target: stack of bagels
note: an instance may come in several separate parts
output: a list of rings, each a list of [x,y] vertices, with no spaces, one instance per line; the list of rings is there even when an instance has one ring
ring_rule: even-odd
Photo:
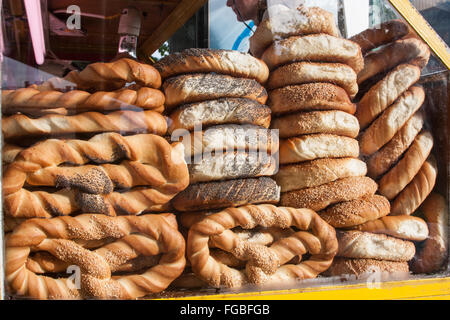
[[[212,210],[249,204],[268,203],[277,203],[279,199],[279,188],[274,181],[268,177],[276,172],[277,164],[273,155],[278,152],[278,137],[269,130],[271,115],[270,109],[266,105],[267,93],[263,85],[267,80],[269,72],[265,63],[248,54],[235,51],[202,49],[188,49],[182,52],[172,54],[160,60],[155,66],[159,71],[164,80],[163,86],[166,97],[166,109],[170,120],[169,131],[172,140],[181,140],[185,147],[185,156],[189,166],[190,180],[189,187],[174,198],[172,204],[178,212],[187,212]]]

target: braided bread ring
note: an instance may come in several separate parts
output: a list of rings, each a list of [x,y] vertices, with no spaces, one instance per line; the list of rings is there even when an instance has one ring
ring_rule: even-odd
[[[158,61],[154,66],[160,73],[163,78],[169,78],[180,74],[195,73],[208,73],[212,72],[222,74],[226,74],[234,77],[254,79],[260,83],[265,83],[269,76],[269,71],[266,64],[262,61],[250,55],[250,54],[237,51],[227,50],[201,49],[187,49],[181,52],[172,54],[165,57]]]
[[[53,78],[41,85],[37,86],[38,90],[43,91],[59,89],[58,87],[67,83],[71,83],[75,84],[77,89],[92,90],[104,90],[117,89],[122,87],[127,83],[135,82],[139,85],[156,89],[160,88],[162,80],[158,71],[150,65],[138,62],[129,58],[124,58],[113,62],[107,63],[100,62],[89,65],[81,71],[71,71],[68,75],[63,78]]]
[[[25,88],[14,90],[6,90],[2,91],[2,112],[5,114],[13,114],[18,112],[26,114],[33,115],[42,110],[47,113],[54,109],[66,109],[69,114],[90,111],[111,111],[128,109],[132,110],[153,109],[157,111],[162,111],[165,100],[164,94],[159,90],[144,87],[137,90],[123,89],[111,92],[101,92],[91,93],[84,91],[74,90],[63,93],[58,91],[41,91],[31,88]]]
[[[400,161],[379,180],[379,192],[390,200],[392,200],[412,181],[419,171],[430,154],[433,146],[433,137],[431,133],[426,130],[418,135],[411,146]]]
[[[323,221],[315,212],[305,209],[281,208],[270,205],[261,205],[227,209],[207,217],[190,228],[188,236],[187,253],[195,274],[212,286],[238,287],[248,283],[260,284],[279,283],[288,280],[314,278],[330,266],[337,250],[337,243],[334,229]],[[249,230],[259,225],[266,227],[275,227],[286,228],[294,226],[302,230],[287,238],[280,239],[269,247],[253,244],[240,240],[230,229],[239,226]],[[248,261],[245,272],[236,270],[216,261],[210,256],[208,244],[211,239],[223,250],[230,252],[239,259]],[[308,251],[312,254],[312,258],[297,265],[283,265],[297,255],[302,255]]]
[[[436,193],[432,193],[421,206],[421,210],[428,225],[429,231],[429,237],[424,243],[423,247],[419,250],[411,263],[411,270],[415,273],[430,273],[439,271],[448,257],[448,209],[446,201],[444,197]]]
[[[368,232],[378,234],[384,234],[405,240],[416,241],[422,241],[428,238],[429,231],[426,222],[420,218],[416,217],[403,215],[404,216],[385,216],[373,221],[369,221],[365,223],[351,228],[353,230]]]
[[[432,155],[425,161],[420,170],[414,178],[401,192],[394,200],[392,206],[391,215],[412,215],[416,210],[428,196],[434,188],[437,177],[437,166],[435,158]]]
[[[5,139],[31,136],[56,135],[74,133],[89,133],[112,132],[141,133],[151,133],[162,136],[166,135],[167,129],[167,122],[164,116],[159,113],[152,111],[137,112],[133,111],[117,111],[109,114],[105,114],[97,112],[87,112],[71,116],[49,115],[36,119],[30,118],[26,115],[20,114],[2,118],[2,132]]]
[[[129,216],[113,218],[101,215],[86,214],[75,217],[61,217],[50,219],[32,219],[21,224],[6,240],[6,278],[13,291],[17,294],[40,299],[71,299],[84,297],[132,299],[163,290],[182,273],[185,265],[184,248],[184,239],[167,216],[149,215],[138,217]],[[27,269],[26,264],[30,252],[35,250],[48,252],[65,262],[79,266],[81,270],[81,290],[79,291],[70,286],[66,279],[55,279],[44,276],[39,276]],[[155,255],[162,254],[159,264],[148,269],[143,274],[110,277],[112,268],[140,255]],[[91,252],[72,240],[78,239],[85,240],[98,240],[110,237],[118,240]]]

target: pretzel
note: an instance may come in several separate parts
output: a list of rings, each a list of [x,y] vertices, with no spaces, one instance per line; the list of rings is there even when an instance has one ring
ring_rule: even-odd
[[[109,217],[102,215],[84,214],[76,217],[59,217],[51,219],[31,219],[21,224],[6,240],[6,262],[5,277],[13,293],[39,299],[76,299],[90,297],[108,299],[132,299],[163,290],[182,273],[185,265],[184,240],[176,228],[174,215],[149,215],[138,217],[131,216],[119,217]],[[80,267],[81,273],[81,289],[77,290],[67,279],[39,275],[28,269],[27,264],[30,253],[36,251],[43,251],[49,253],[62,262]],[[146,269],[143,273],[118,276],[112,276],[112,272],[133,259],[144,256],[153,256],[162,254],[158,264]],[[77,244],[77,240],[85,241],[100,240],[110,238],[116,240],[95,250],[86,249],[82,244]]]
[[[94,210],[89,212],[104,213],[108,204],[123,211],[133,208],[134,213],[137,208],[143,210],[147,207],[164,205],[179,192],[185,189],[189,183],[188,169],[183,157],[184,149],[181,143],[170,145],[164,138],[150,134],[144,134],[129,136],[122,136],[116,133],[107,133],[94,136],[89,141],[77,140],[65,140],[49,139],[24,150],[6,170],[3,177],[3,189],[6,212],[12,216],[25,215],[29,218],[32,211],[42,216],[65,213],[69,214],[78,208]],[[27,182],[42,186],[62,186],[68,188],[74,188],[80,191],[68,190],[54,194],[41,191],[30,192],[23,187]],[[146,186],[128,192],[128,199],[118,192],[112,193],[114,186],[128,188],[138,186]],[[58,166],[67,162],[78,167]],[[102,165],[98,166],[86,165],[89,161]],[[121,165],[111,164],[124,159]],[[107,211],[112,212],[110,207]]]
[[[38,90],[43,91],[61,89],[61,86],[69,84],[75,85],[77,89],[99,90],[110,89],[117,89],[122,87],[127,83],[135,82],[140,85],[157,89],[161,87],[161,77],[158,71],[151,65],[140,63],[131,59],[124,58],[113,62],[107,63],[100,62],[91,64],[81,71],[72,71],[63,78],[53,78],[41,85],[37,86]]]
[[[232,208],[210,215],[192,226],[189,231],[187,245],[187,253],[195,274],[212,286],[238,287],[248,283],[255,284],[270,284],[284,282],[288,280],[314,278],[329,267],[337,251],[337,243],[334,229],[326,223],[313,211],[306,209],[298,209],[278,207],[271,205],[251,205],[238,208]],[[239,226],[245,229],[252,229],[258,226],[286,228],[293,226],[301,230],[288,237],[276,241],[269,247],[241,240],[231,229]],[[212,242],[217,247],[232,254],[238,259],[247,261],[245,271],[233,269],[215,260],[210,254],[210,250],[208,244]],[[310,251],[311,258],[296,265],[284,264],[296,256],[301,256]]]
[[[60,135],[72,133],[97,133],[104,132],[151,133],[162,136],[166,134],[167,130],[167,122],[164,116],[159,113],[149,110],[150,111],[138,112],[126,110],[124,111],[118,111],[108,114],[104,114],[97,112],[86,112],[71,116],[49,115],[36,119],[20,114],[2,118],[2,131],[4,139],[17,138],[31,136],[54,135]]]
[[[128,109],[134,110],[151,109],[162,112],[165,99],[164,94],[159,90],[144,87],[137,90],[132,90],[127,88],[111,92],[100,91],[92,94],[85,91],[75,90],[63,93],[55,90],[47,91],[42,92],[33,88],[23,88],[15,90],[2,90],[2,114],[13,114],[19,112],[29,115],[40,115],[48,113],[52,110],[68,110],[65,112],[54,112],[59,114],[74,113],[78,113],[81,111],[110,111]]]

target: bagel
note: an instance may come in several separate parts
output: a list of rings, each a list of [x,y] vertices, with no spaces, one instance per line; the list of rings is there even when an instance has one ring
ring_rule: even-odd
[[[436,193],[432,193],[421,206],[420,210],[423,214],[429,228],[429,237],[418,250],[416,255],[411,263],[411,270],[415,273],[427,273],[438,272],[444,266],[448,256],[448,210],[447,203],[444,197]]]
[[[339,203],[332,206],[319,213],[322,219],[331,225],[336,228],[346,228],[356,226],[386,216],[390,213],[390,203],[385,197],[377,195],[371,195],[373,196],[368,196],[358,199]]]
[[[362,161],[352,158],[343,158],[341,159],[321,159],[303,163],[301,164],[282,166],[274,177],[282,192],[285,192],[307,188],[314,187],[341,179],[353,176],[364,176],[367,172],[366,164]]]
[[[339,242],[337,256],[339,257],[363,259],[388,260],[388,261],[405,262],[409,261],[414,257],[415,251],[414,243],[409,241],[399,239],[382,234],[376,234],[367,232],[353,231],[337,231],[336,234]]]
[[[392,105],[363,132],[360,139],[361,151],[364,155],[371,155],[379,150],[394,137],[394,136],[423,104],[425,97],[425,93],[422,87],[413,86],[407,91]]]
[[[221,98],[246,98],[254,100],[262,104],[266,103],[268,97],[267,92],[263,86],[253,79],[237,78],[225,75],[215,74],[190,74],[186,75],[182,75],[170,78],[165,81],[163,85],[163,89],[165,93],[166,99],[165,106],[169,112],[179,105],[207,100],[213,100]]]
[[[352,103],[348,95],[344,89],[329,83],[311,83],[307,84],[288,86],[270,91],[270,98],[268,104],[274,115],[278,115],[300,111],[327,110],[338,110],[353,114],[356,112],[356,105]]]
[[[399,39],[405,37],[409,32],[409,28],[407,24],[400,20],[391,20],[380,24],[372,28],[366,30],[350,38],[350,40],[355,42],[360,45],[362,53],[365,54],[371,50]]]
[[[375,179],[387,172],[401,157],[411,145],[416,137],[422,129],[424,122],[423,116],[421,112],[416,112],[385,146],[373,155],[367,160],[368,170],[368,175]]]
[[[409,266],[407,262],[398,262],[382,260],[368,259],[356,259],[336,257],[330,267],[326,272],[326,275],[331,276],[354,275],[359,279],[364,279],[375,273],[387,274],[392,274],[396,276],[409,276]]]
[[[281,165],[286,164],[295,163],[312,160],[323,158],[339,158],[350,157],[357,158],[359,155],[359,145],[357,140],[350,138],[341,136],[325,134],[316,134],[314,135],[307,135],[281,140],[280,143],[279,157]]]
[[[324,34],[313,34],[304,36],[293,36],[286,39],[276,41],[266,49],[261,58],[268,66],[271,71],[281,65],[292,62],[300,61],[323,62],[341,63],[349,66],[358,74],[364,67],[364,62],[359,45],[349,40]]]
[[[277,164],[274,158],[268,155],[264,155],[260,152],[234,151],[236,152],[227,152],[210,155],[202,155],[201,160],[194,159],[193,163],[188,164],[190,179],[190,184],[201,182],[205,182],[243,178],[265,176],[270,176],[276,173],[277,168]]]
[[[404,215],[402,216],[384,216],[379,219],[367,222],[350,229],[378,234],[385,234],[397,238],[413,241],[422,241],[428,238],[429,231],[426,222],[422,219],[417,217]]]
[[[282,39],[297,35],[316,34],[328,34],[332,36],[339,37],[340,33],[336,25],[334,15],[318,7],[306,7],[302,5],[295,9],[285,7],[273,6],[267,9],[270,18],[261,21],[250,40],[250,52],[257,57],[261,57],[265,50],[273,41]],[[283,10],[275,10],[280,7]]]
[[[415,65],[421,69],[423,69],[427,64],[431,54],[427,44],[421,40],[413,38],[408,38],[410,39],[398,40],[389,44],[384,47],[369,54],[364,59],[364,68],[358,75],[358,85],[378,74],[389,70],[403,63]]]
[[[315,111],[311,112],[300,112],[273,119],[271,123],[271,128],[274,129],[279,130],[279,138],[288,138],[302,135],[315,134],[331,134],[353,138],[357,137],[359,133],[359,124],[357,118],[350,114],[340,111]]]
[[[202,49],[198,48],[192,48],[168,55],[153,65],[160,73],[162,78],[165,79],[182,74],[197,73],[214,73],[230,75],[234,77],[254,79],[260,83],[265,83],[269,76],[269,71],[266,64],[262,61],[254,57],[249,54],[233,50]]]
[[[331,83],[341,87],[347,92],[350,97],[355,97],[358,92],[357,75],[353,69],[345,64],[333,63],[296,62],[282,66],[272,71],[266,86],[270,90],[291,85],[320,82]]]
[[[351,177],[347,178],[341,179],[316,187],[287,192],[281,194],[280,205],[288,207],[301,208],[308,208],[315,211],[319,211],[324,209],[330,205],[345,201],[349,201],[362,198],[362,197],[374,195],[378,187],[375,181],[367,177]]]
[[[358,103],[358,107],[355,115],[358,119],[362,129],[366,128],[374,120],[388,107],[394,103],[404,92],[419,80],[422,71],[416,66],[408,64],[403,64],[398,66],[387,74],[384,78],[369,89],[369,90]]]
[[[172,204],[177,211],[199,211],[241,206],[242,205],[267,203],[278,204],[280,195],[280,188],[275,181],[267,177],[261,177],[259,178],[236,179],[226,181],[192,184],[186,189],[180,193],[172,200]]]
[[[423,164],[420,170],[414,178],[401,192],[394,200],[392,206],[392,215],[412,215],[416,210],[428,196],[435,186],[437,175],[437,166],[436,161],[433,156],[430,156],[428,160]]]
[[[269,107],[261,104],[253,100],[238,98],[224,98],[222,99],[205,101],[196,103],[188,104],[182,106],[171,113],[169,119],[169,126],[168,131],[171,135],[176,129],[184,129],[192,132],[196,126],[206,127],[223,124],[250,124],[268,128],[271,120],[271,111]]]
[[[379,192],[390,200],[393,200],[413,179],[417,174],[430,154],[433,144],[433,137],[431,133],[427,131],[424,131],[416,137],[416,139],[400,161],[379,180]]]

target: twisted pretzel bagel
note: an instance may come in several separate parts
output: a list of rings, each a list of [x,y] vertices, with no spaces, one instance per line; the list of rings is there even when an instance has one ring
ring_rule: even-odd
[[[349,40],[324,34],[313,34],[304,36],[293,36],[286,39],[275,41],[272,45],[267,48],[261,58],[268,66],[271,71],[281,65],[288,63],[300,61],[323,62],[339,63],[348,65],[358,74],[364,67],[364,62],[359,45]]]
[[[380,273],[384,274],[387,273],[391,275],[394,274],[397,279],[397,275],[408,276],[409,274],[409,266],[407,262],[399,262],[383,260],[367,259],[357,259],[336,257],[333,262],[329,270],[327,270],[326,275],[332,276],[351,275],[355,275],[359,279],[365,278],[375,273]]]
[[[279,7],[272,6],[268,8],[269,17],[261,22],[250,39],[250,52],[257,57],[261,57],[266,49],[273,41],[287,38],[291,36],[313,34],[328,34],[332,36],[339,37],[340,33],[336,25],[333,14],[319,7],[306,7],[301,4],[298,8],[292,9],[285,6]]]
[[[319,213],[322,219],[331,225],[336,228],[346,228],[366,223],[366,222],[375,220],[388,215],[390,212],[390,203],[385,197],[377,195],[373,195],[369,196],[366,196],[362,198],[339,203],[329,207]]]
[[[414,178],[418,173],[429,156],[433,146],[433,137],[431,133],[426,130],[418,135],[411,146],[404,155],[402,159],[389,171],[379,180],[379,193],[385,196],[390,200],[393,200]]]
[[[333,63],[298,62],[285,65],[278,68],[271,72],[268,82],[266,87],[270,90],[291,85],[319,82],[326,83],[331,83],[341,87],[353,98],[358,93],[357,76],[354,70],[348,66],[343,64]]]
[[[203,49],[191,48],[180,52],[171,54],[158,61],[154,66],[160,73],[163,79],[168,78],[182,74],[195,73],[209,73],[211,72],[228,75],[239,78],[247,78],[255,80],[262,84],[266,82],[269,76],[269,71],[267,65],[262,61],[246,53],[230,50],[225,50]]]
[[[301,111],[326,110],[338,110],[352,114],[356,113],[356,105],[352,103],[349,96],[344,89],[329,83],[310,83],[298,85],[288,86],[270,91],[270,98],[268,104],[274,115],[279,115]]]
[[[320,133],[344,136],[351,138],[355,138],[358,136],[360,127],[357,118],[350,114],[337,110],[325,111],[300,112],[273,119],[271,123],[271,128],[274,129],[279,130],[279,138],[289,138],[302,135],[315,134],[320,134]]]
[[[368,172],[369,176],[375,179],[384,174],[398,162],[402,155],[406,152],[422,129],[424,124],[424,118],[422,112],[416,112],[384,147],[367,159]]]
[[[419,207],[432,191],[435,185],[437,177],[437,164],[433,155],[429,155],[431,156],[425,161],[420,170],[414,178],[400,193],[394,200],[392,204],[392,210],[391,215],[410,215],[414,213],[418,207]]]
[[[363,54],[365,54],[371,50],[392,42],[399,39],[405,37],[409,32],[409,28],[407,24],[400,20],[390,20],[374,27],[366,30],[350,38],[350,40],[355,42],[360,45]]]
[[[411,269],[414,273],[430,273],[439,271],[448,257],[448,210],[447,203],[444,197],[437,193],[433,193],[425,200],[420,209],[428,225],[429,231],[429,237],[418,250],[416,255],[410,265]]]
[[[367,232],[355,231],[337,231],[338,247],[339,249],[337,255],[339,257],[384,260],[400,262],[405,262],[409,261],[414,257],[415,251],[415,247],[413,242],[399,239],[382,234],[376,234]]]
[[[365,162],[359,160],[354,158],[348,158],[334,159],[326,158],[306,162],[299,164],[281,166],[274,178],[280,187],[282,192],[286,192],[306,188],[314,187],[341,179],[353,176],[365,176],[367,172],[367,168]]]
[[[277,284],[290,280],[314,278],[329,267],[337,251],[337,243],[334,229],[323,221],[315,212],[305,209],[282,208],[271,205],[259,205],[227,209],[209,216],[192,226],[189,231],[187,245],[187,254],[195,274],[212,286],[239,287],[248,283],[255,284]],[[288,237],[275,242],[269,247],[241,240],[231,229],[239,226],[245,229],[252,229],[258,226],[286,228],[293,226],[301,230]],[[240,271],[229,267],[211,257],[208,244],[212,240],[216,247],[231,253],[238,259],[247,261],[245,271]],[[296,256],[301,256],[307,252],[311,253],[311,258],[296,265],[286,263]]]
[[[114,90],[123,87],[125,84],[134,82],[139,85],[156,89],[160,88],[162,80],[160,74],[153,66],[135,61],[135,60],[124,58],[116,61],[107,63],[99,62],[88,65],[81,71],[72,71],[63,78],[53,78],[36,88],[41,91],[56,90],[61,89],[61,86],[68,84],[75,85],[77,89],[86,90]]]
[[[427,65],[431,54],[427,44],[421,40],[413,38],[408,38],[410,39],[398,40],[389,44],[384,47],[365,56],[364,61],[364,69],[361,70],[358,75],[358,84],[361,84],[376,75],[389,70],[401,64],[406,63],[417,66],[422,69]]]
[[[163,85],[163,89],[166,97],[165,107],[170,111],[180,105],[208,100],[213,100],[221,98],[245,98],[253,100],[261,104],[265,104],[268,98],[266,89],[260,84],[256,80],[243,78],[237,78],[225,75],[215,74],[194,74],[182,75],[166,79]]]
[[[326,134],[315,134],[291,138],[280,141],[279,155],[280,163],[281,165],[301,162],[323,158],[343,158],[347,157],[358,158],[359,154],[359,144],[357,140],[348,137]]]
[[[353,230],[368,232],[376,234],[385,234],[400,239],[414,241],[422,241],[428,238],[429,232],[426,222],[422,219],[417,217],[404,215],[402,216],[384,216],[379,219],[366,222],[365,223],[351,228]]]
[[[61,135],[73,133],[93,133],[108,132],[141,133],[150,133],[163,136],[167,133],[167,122],[165,117],[154,111],[147,111],[139,112],[126,110],[124,111],[118,111],[107,114],[96,112],[86,112],[71,116],[53,115],[48,115],[35,119],[22,114],[18,114],[8,117],[2,117],[2,131],[4,139],[18,138],[32,136],[55,135]]]
[[[395,135],[423,104],[425,97],[425,93],[423,88],[414,86],[407,91],[363,132],[360,139],[361,151],[364,155],[371,155],[379,150],[395,136]]]
[[[41,299],[78,299],[84,297],[90,297],[108,299],[134,299],[150,293],[162,291],[176,278],[182,273],[185,265],[185,243],[182,235],[177,231],[174,215],[158,215],[110,217],[102,215],[85,214],[75,217],[59,217],[51,219],[31,219],[21,224],[6,240],[6,262],[5,277],[13,292],[18,295]],[[62,261],[79,267],[81,271],[81,290],[77,290],[67,279],[37,275],[27,268],[27,259],[33,251],[46,251]],[[138,256],[153,256],[161,254],[158,265],[149,268],[142,273],[119,276],[111,276],[112,270]],[[75,242],[77,240],[88,241],[105,239],[111,238],[116,240],[92,251]]]
[[[174,111],[170,115],[169,133],[172,134],[178,129],[185,129],[192,132],[196,126],[206,127],[223,124],[248,124],[260,126],[266,128],[270,127],[271,115],[271,111],[269,107],[261,104],[253,100],[237,98],[225,98],[221,99],[205,101],[201,102],[184,105]]]
[[[330,205],[345,201],[349,201],[362,198],[362,197],[374,195],[378,188],[377,183],[368,177],[347,177],[349,178],[340,179],[320,186],[287,192],[281,194],[280,205],[289,207],[300,208],[308,208],[315,211],[319,211],[324,209]]]
[[[420,68],[409,64],[401,64],[391,71],[381,80],[369,89],[359,102],[357,110],[355,114],[359,121],[362,130],[368,126],[387,108],[391,105],[406,91],[419,80],[421,73]]]
[[[217,209],[231,207],[235,207],[250,204],[256,204],[265,203],[278,204],[280,196],[280,188],[275,181],[268,177],[253,178],[237,179],[223,181],[217,181],[194,184],[190,184],[187,188],[175,196],[171,202],[175,209],[179,211],[196,211]]]
[[[32,116],[43,109],[45,114],[54,109],[66,109],[68,114],[90,111],[111,111],[128,109],[139,111],[143,109],[155,110],[162,113],[165,100],[164,94],[159,90],[144,87],[136,90],[126,88],[110,92],[101,91],[93,93],[78,90],[74,90],[66,92],[61,92],[53,90],[49,91],[42,91],[32,88],[25,88],[14,90],[2,90],[2,114],[13,114],[18,112]]]

